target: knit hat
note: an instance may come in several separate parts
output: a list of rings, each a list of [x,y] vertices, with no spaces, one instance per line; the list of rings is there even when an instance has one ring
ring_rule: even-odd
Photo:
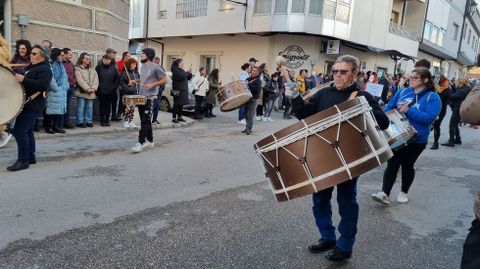
[[[149,61],[153,61],[154,57],[155,59],[155,54],[156,54],[154,49],[150,48],[144,48],[142,51],[147,57]]]

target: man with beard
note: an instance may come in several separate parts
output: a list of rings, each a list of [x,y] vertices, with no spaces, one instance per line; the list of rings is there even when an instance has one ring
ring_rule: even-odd
[[[155,50],[151,48],[146,48],[142,50],[140,57],[142,64],[140,72],[140,90],[139,95],[146,96],[147,100],[145,105],[139,105],[138,108],[141,121],[141,128],[139,132],[138,142],[131,150],[136,153],[141,152],[143,148],[154,148],[152,125],[152,113],[154,101],[158,96],[158,87],[166,83],[166,75],[159,65],[155,64],[153,61],[155,57]]]
[[[313,212],[316,224],[319,230],[321,237],[317,243],[309,246],[308,248],[311,253],[319,253],[332,249],[326,254],[326,258],[332,261],[341,261],[351,257],[352,250],[356,235],[359,212],[359,207],[356,198],[358,176],[354,178],[337,185],[337,200],[341,219],[338,227],[340,236],[337,240],[332,220],[331,198],[334,187],[328,188],[313,194]],[[346,101],[357,96],[364,96],[372,108],[372,111],[379,125],[380,129],[386,129],[389,125],[389,119],[379,106],[372,96],[368,92],[359,90],[356,85],[356,79],[359,68],[359,61],[355,56],[345,55],[338,58],[333,67],[333,71],[334,82],[330,87],[320,91],[313,96],[308,103],[305,103],[297,88],[290,88],[286,89],[285,95],[292,99],[293,110],[299,120],[306,118],[314,114]]]

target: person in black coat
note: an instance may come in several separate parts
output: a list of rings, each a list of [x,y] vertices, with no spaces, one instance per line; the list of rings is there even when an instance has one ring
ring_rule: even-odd
[[[111,108],[116,105],[116,90],[119,84],[119,75],[115,65],[111,65],[111,59],[108,55],[104,55],[102,59],[102,63],[98,65],[95,69],[98,75],[99,79],[99,85],[97,93],[99,99],[100,117],[101,126],[110,126],[110,120]]]
[[[35,140],[33,131],[37,117],[41,114],[45,107],[45,99],[43,94],[49,88],[52,77],[52,72],[50,66],[47,61],[48,57],[45,50],[40,45],[34,45],[30,55],[31,64],[25,69],[24,74],[16,74],[15,79],[24,86],[26,97],[32,99],[25,104],[20,114],[17,116],[13,132],[18,148],[18,154],[17,161],[11,166],[6,168],[10,171],[16,171],[29,168],[29,164],[36,164],[35,147]]]
[[[171,92],[173,96],[174,102],[172,117],[172,122],[176,123],[185,121],[182,117],[183,106],[189,104],[188,91],[188,82],[192,77],[191,70],[187,72],[184,69],[184,63],[182,59],[176,59],[172,64],[171,68],[172,76],[172,88]]]
[[[451,92],[450,99],[450,105],[452,112],[449,125],[449,140],[441,145],[446,146],[453,147],[457,144],[461,145],[462,143],[460,135],[459,124],[461,120],[460,115],[460,111],[459,113],[461,103],[463,102],[471,90],[468,80],[464,78],[461,78],[456,81],[455,86],[455,90]]]
[[[351,257],[354,242],[356,235],[359,212],[359,207],[356,198],[358,176],[354,178],[337,185],[337,198],[341,220],[338,227],[340,235],[337,241],[335,232],[335,228],[332,223],[332,217],[331,200],[334,187],[328,188],[313,194],[313,212],[317,226],[320,232],[321,236],[320,240],[308,248],[311,253],[320,253],[332,249],[326,254],[326,258],[332,261],[341,261]],[[388,128],[389,124],[389,119],[372,96],[368,92],[357,89],[356,79],[360,62],[355,56],[345,55],[338,58],[333,68],[334,82],[329,88],[320,91],[313,96],[307,104],[299,93],[298,89],[289,87],[286,91],[286,96],[292,99],[293,110],[297,118],[301,120],[319,112],[346,101],[355,96],[355,91],[358,96],[364,96],[372,108],[373,114],[381,130]]]
[[[444,75],[441,75],[439,80],[437,92],[441,98],[442,106],[440,113],[438,116],[438,118],[434,121],[433,125],[434,135],[434,142],[432,145],[431,149],[433,150],[437,150],[439,146],[438,142],[440,137],[441,128],[441,124],[446,114],[447,108],[449,102],[450,94],[450,86],[449,82]]]

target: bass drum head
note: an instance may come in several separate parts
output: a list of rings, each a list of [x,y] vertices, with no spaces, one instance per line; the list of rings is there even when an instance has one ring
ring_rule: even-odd
[[[25,100],[25,95],[24,90],[22,85],[16,81],[15,77],[13,72],[6,68],[0,65],[0,78],[2,82],[0,89],[0,125],[4,124],[16,117],[21,110]]]
[[[248,93],[243,93],[245,94],[234,96],[236,97],[232,99],[223,103],[220,105],[220,109],[222,112],[226,112],[234,110],[238,108],[248,102],[252,97],[252,95]]]

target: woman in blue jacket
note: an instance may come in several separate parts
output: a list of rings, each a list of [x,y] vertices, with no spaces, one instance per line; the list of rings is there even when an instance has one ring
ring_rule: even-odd
[[[63,116],[66,111],[67,92],[69,88],[68,77],[63,64],[63,59],[64,55],[62,49],[54,48],[51,52],[51,57],[52,61],[51,64],[53,76],[46,97],[46,104],[45,131],[50,134],[59,133],[66,133],[62,128],[63,124]]]
[[[414,164],[420,155],[426,147],[432,123],[437,118],[442,106],[440,97],[435,91],[434,83],[431,74],[427,68],[417,68],[412,71],[410,78],[410,87],[399,91],[395,95],[389,102],[385,108],[385,112],[395,109],[405,114],[417,132],[415,139],[405,147],[394,151],[394,156],[389,161],[383,177],[383,182],[382,191],[371,195],[373,200],[385,204],[390,204],[389,196],[396,179],[399,168],[402,167],[402,184],[401,191],[397,197],[397,202],[402,203],[407,203],[408,199],[407,194],[415,176]]]

